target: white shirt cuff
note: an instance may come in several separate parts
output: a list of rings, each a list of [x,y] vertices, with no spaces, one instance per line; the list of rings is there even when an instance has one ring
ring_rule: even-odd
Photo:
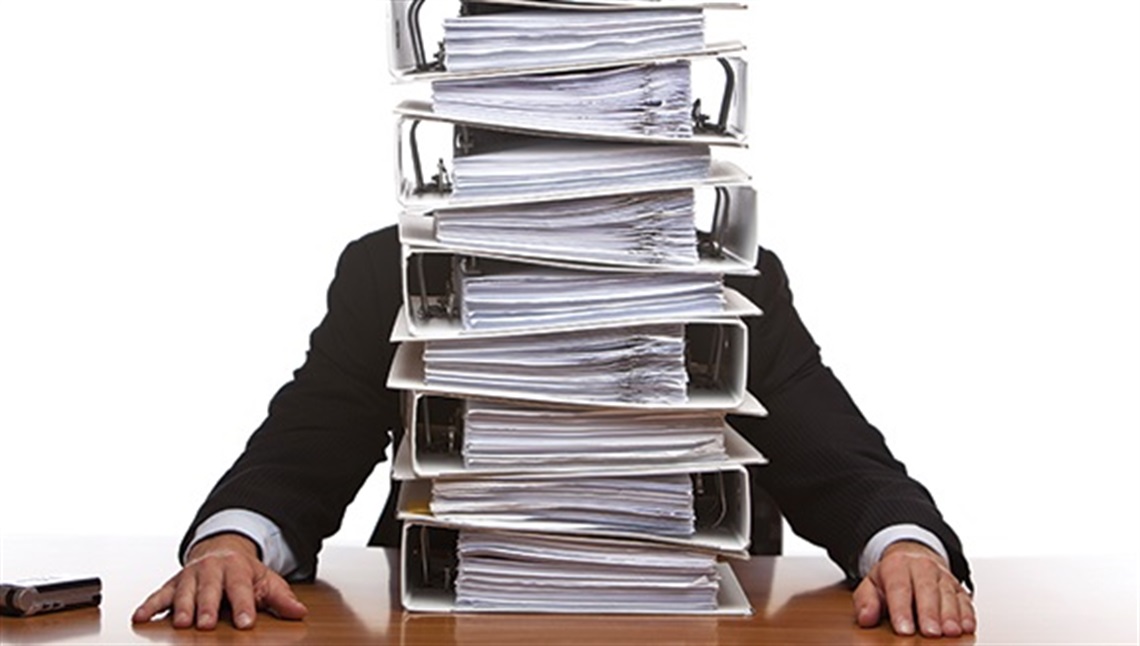
[[[233,532],[246,536],[258,546],[263,564],[284,577],[297,570],[297,562],[291,549],[281,534],[280,529],[272,520],[254,511],[242,509],[227,509],[214,514],[199,525],[183,557],[183,563],[192,547],[203,539],[220,533]]]
[[[925,545],[939,554],[949,563],[948,553],[940,539],[933,533],[917,525],[911,524],[898,524],[884,528],[871,537],[865,546],[859,561],[859,572],[861,577],[865,577],[872,568],[878,563],[887,547],[896,542],[904,540],[915,541]]]

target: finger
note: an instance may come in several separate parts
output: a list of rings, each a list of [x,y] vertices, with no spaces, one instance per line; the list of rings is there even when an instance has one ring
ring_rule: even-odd
[[[197,577],[198,582],[195,599],[197,606],[197,616],[195,625],[200,630],[211,630],[216,627],[218,614],[222,598],[224,577],[222,567],[215,565],[206,565],[199,569]]]
[[[163,585],[160,589],[151,594],[136,610],[132,616],[132,622],[137,623],[143,623],[151,620],[154,616],[170,607],[173,602],[175,586],[173,580]]]
[[[288,583],[279,576],[273,573],[267,573],[267,577],[263,604],[265,608],[276,616],[283,619],[298,620],[307,615],[307,607],[297,599]]]
[[[880,592],[870,577],[865,577],[855,590],[853,594],[854,609],[856,620],[858,625],[865,628],[873,627],[879,624],[883,613],[882,598]]]
[[[919,564],[912,564],[910,569],[914,594],[914,605],[917,613],[916,622],[922,634],[928,637],[938,637],[942,634],[941,609],[942,600],[939,582],[939,570],[933,566],[923,567]]]
[[[904,567],[896,570],[889,576],[884,571],[881,575],[885,592],[887,609],[893,628],[898,635],[912,635],[915,631],[913,612],[913,589],[908,570]]]
[[[941,634],[950,637],[958,637],[963,633],[960,617],[958,596],[960,588],[958,583],[949,576],[944,576],[939,586],[940,604],[940,612]]]
[[[196,576],[193,571],[184,571],[177,581],[173,596],[173,618],[172,622],[175,628],[187,628],[193,625],[194,621],[195,601],[197,585]]]
[[[256,604],[253,585],[253,575],[248,569],[232,567],[225,571],[224,580],[225,595],[231,605],[234,626],[240,629],[252,628],[256,620]]]
[[[960,621],[963,633],[968,634],[973,634],[976,630],[977,622],[974,607],[970,595],[964,590],[960,590],[958,594],[958,604]]]

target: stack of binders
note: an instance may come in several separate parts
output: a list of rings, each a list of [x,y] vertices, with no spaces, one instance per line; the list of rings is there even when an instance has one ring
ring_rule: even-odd
[[[391,0],[391,68],[398,80],[430,82],[432,101],[405,101],[397,107],[404,305],[390,338],[399,344],[387,385],[405,392],[405,430],[392,469],[401,486],[403,605],[414,611],[748,614],[752,610],[724,557],[746,558],[751,524],[747,466],[764,458],[726,422],[726,414],[764,415],[763,406],[746,390],[747,334],[741,317],[761,315],[756,305],[724,284],[724,275],[755,273],[755,195],[744,172],[712,154],[724,146],[744,146],[744,64],[739,43],[708,45],[704,37],[705,9],[744,9],[742,2],[696,0],[463,0],[456,15],[443,18],[440,53],[424,47],[425,6],[449,0]],[[718,78],[719,115],[703,115],[695,85]]]

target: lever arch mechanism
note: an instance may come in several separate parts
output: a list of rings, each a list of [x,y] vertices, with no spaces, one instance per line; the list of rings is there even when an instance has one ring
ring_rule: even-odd
[[[453,590],[458,567],[458,560],[456,550],[457,531],[449,529],[421,525],[415,528],[414,540],[407,541],[406,565],[419,567],[406,567],[407,576],[412,579],[408,582],[413,587],[422,589],[448,591]]]
[[[444,43],[440,40],[437,50],[429,61],[427,57],[427,51],[423,42],[422,30],[419,15],[426,0],[410,0],[405,16],[405,21],[411,41],[413,55],[415,60],[415,72],[421,72],[444,71]],[[460,0],[459,16],[485,14],[511,10],[511,7],[502,7],[495,5],[486,5]]]
[[[703,133],[727,134],[729,126],[729,117],[736,86],[736,74],[728,59],[719,56],[717,60],[721,65],[726,77],[717,123],[709,123],[710,117],[701,112],[701,99],[697,98],[694,103],[692,113],[694,132]]]
[[[425,0],[411,0],[406,13],[406,24],[410,35],[413,54],[415,58],[415,69],[420,72],[438,70],[443,70],[443,45],[440,41],[439,48],[432,61],[427,61],[420,24],[419,15]]]
[[[724,472],[717,471],[709,473],[695,473],[691,475],[693,485],[694,507],[697,529],[716,529],[722,526],[727,516],[729,506]]]
[[[463,400],[444,397],[420,397],[417,403],[417,423],[415,428],[416,438],[425,453],[452,455],[457,454],[463,443]]]
[[[713,258],[724,258],[724,238],[729,227],[728,223],[731,206],[731,195],[727,187],[719,186],[714,188],[716,197],[715,201],[711,229],[707,232],[698,232],[698,252],[702,257]]]

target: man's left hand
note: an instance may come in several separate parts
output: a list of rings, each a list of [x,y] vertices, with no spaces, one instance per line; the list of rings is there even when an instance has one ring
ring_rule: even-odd
[[[955,577],[942,557],[923,544],[910,541],[900,541],[892,544],[884,551],[879,563],[875,565],[854,591],[853,597],[856,620],[861,627],[875,627],[884,616],[889,616],[894,631],[901,635],[914,635],[917,626],[922,635],[928,637],[954,637],[975,632],[976,619],[971,596]]]

